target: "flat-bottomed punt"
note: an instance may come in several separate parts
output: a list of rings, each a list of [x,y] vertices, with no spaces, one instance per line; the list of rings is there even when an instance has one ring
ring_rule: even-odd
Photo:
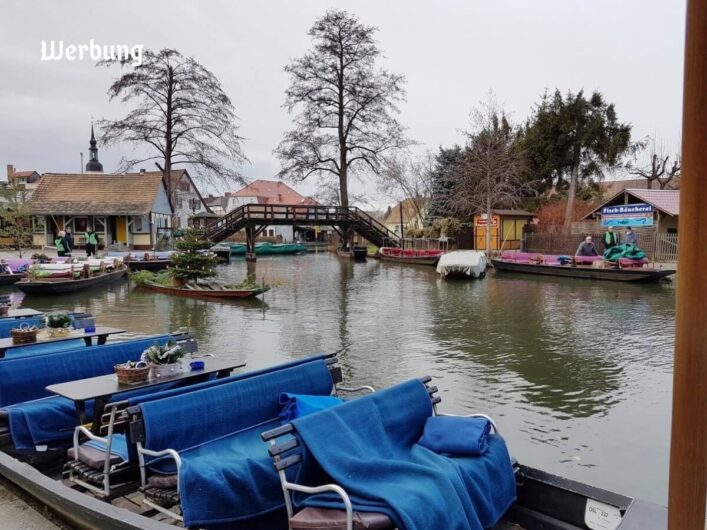
[[[582,265],[568,265],[540,263],[520,262],[501,259],[491,259],[492,265],[497,272],[509,272],[595,280],[604,280],[643,283],[657,283],[671,275],[675,274],[675,270],[647,268],[622,268],[616,267],[604,268]]]
[[[402,249],[395,247],[381,247],[378,252],[380,259],[387,261],[420,265],[424,265],[435,266],[444,252],[440,250],[426,250]]]
[[[52,277],[37,279],[33,279],[28,277],[20,281],[15,284],[20,290],[27,294],[43,295],[66,294],[101,285],[107,285],[120,280],[124,278],[128,268],[122,264],[115,269],[104,272],[99,272],[93,275],[76,279],[72,278]]]
[[[265,286],[247,289],[240,289],[236,288],[230,289],[226,285],[224,289],[212,288],[206,285],[196,284],[191,284],[187,287],[178,287],[164,286],[152,283],[143,283],[141,287],[158,293],[195,298],[250,298],[255,297],[268,291],[269,287]]]

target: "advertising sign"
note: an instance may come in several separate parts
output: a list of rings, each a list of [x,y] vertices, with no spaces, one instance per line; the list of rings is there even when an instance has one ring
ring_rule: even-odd
[[[601,211],[601,225],[604,227],[612,226],[613,227],[645,227],[653,225],[653,206],[643,203],[638,204],[632,204],[611,206],[603,207]]]

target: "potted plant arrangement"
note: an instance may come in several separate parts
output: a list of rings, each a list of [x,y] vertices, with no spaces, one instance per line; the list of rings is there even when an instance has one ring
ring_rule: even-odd
[[[60,337],[69,335],[71,332],[71,318],[69,314],[65,312],[57,312],[55,313],[51,313],[46,316],[46,325],[50,337]]]
[[[152,365],[152,373],[154,377],[168,377],[182,372],[182,365],[181,360],[186,354],[182,347],[178,345],[173,341],[169,341],[163,345],[155,344],[142,353],[141,360]]]
[[[143,361],[136,362],[132,361],[129,361],[125,363],[115,365],[114,369],[119,383],[124,384],[133,384],[145,381],[148,377],[151,367],[150,363]]]

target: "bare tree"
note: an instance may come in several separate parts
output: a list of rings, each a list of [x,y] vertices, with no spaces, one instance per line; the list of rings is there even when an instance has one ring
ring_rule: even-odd
[[[171,198],[175,190],[171,190],[171,171],[175,165],[190,165],[190,174],[210,184],[229,182],[244,182],[236,167],[246,161],[241,146],[242,139],[238,134],[237,118],[234,107],[215,75],[191,57],[185,57],[174,49],[163,49],[157,52],[146,50],[143,55],[143,62],[114,81],[108,92],[111,101],[117,98],[123,103],[131,103],[135,105],[120,121],[101,120],[102,140],[107,144],[123,141],[139,145],[149,144],[154,150],[148,157],[123,160],[120,170],[127,171],[143,161],[160,161],[165,177],[165,185]],[[124,67],[133,64],[128,60],[99,61],[98,65],[112,66],[116,63]]]
[[[657,146],[655,137],[649,137],[639,145],[648,146],[648,161],[640,166],[635,163],[626,164],[630,174],[639,176],[647,180],[647,189],[653,189],[653,184],[657,182],[660,190],[666,189],[670,183],[679,180],[681,168],[678,156],[672,158],[671,155],[667,154],[662,141]]]
[[[374,39],[375,27],[363,25],[355,16],[340,10],[330,10],[311,27],[309,34],[314,42],[313,48],[303,56],[293,61],[284,68],[290,76],[290,85],[286,92],[285,108],[290,112],[298,112],[294,119],[294,128],[287,133],[275,152],[282,162],[280,177],[301,181],[314,174],[332,176],[338,184],[340,204],[345,207],[349,206],[348,176],[357,171],[380,174],[384,154],[406,145],[402,127],[395,117],[399,112],[398,103],[404,99],[403,76],[387,72],[375,65],[381,53]]]
[[[451,191],[444,196],[445,205],[450,211],[462,216],[470,216],[476,213],[486,213],[487,225],[485,245],[487,254],[491,252],[491,221],[494,208],[504,207],[509,208],[517,206],[523,198],[534,192],[532,185],[521,177],[525,162],[524,156],[515,140],[517,133],[504,112],[491,94],[488,101],[472,111],[472,131],[468,132],[468,145],[461,160],[446,174],[447,186]]]
[[[382,192],[397,199],[402,195],[402,200],[409,199],[409,204],[412,204],[417,217],[423,221],[426,217],[426,211],[432,196],[435,183],[434,178],[435,157],[432,153],[428,152],[416,157],[406,152],[402,152],[395,156],[386,157],[380,176],[379,186]]]

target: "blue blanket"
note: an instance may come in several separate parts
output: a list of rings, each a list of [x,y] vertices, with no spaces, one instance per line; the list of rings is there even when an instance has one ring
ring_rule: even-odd
[[[283,407],[279,415],[283,423],[289,423],[296,418],[335,406],[343,402],[340,398],[333,396],[317,396],[286,393],[280,394],[279,403]]]
[[[129,458],[127,443],[127,441],[124,434],[114,434],[112,438],[111,449],[111,454],[120,457],[123,461],[127,461]],[[106,444],[100,441],[94,440],[88,440],[83,445],[105,452],[107,448]]]
[[[259,440],[259,433],[279,425],[279,395],[284,392],[307,394],[331,395],[334,383],[323,359],[288,368],[163,399],[141,403],[145,429],[145,447],[154,450],[170,448],[179,451],[182,461],[179,478],[182,509],[186,526],[199,526],[247,519],[282,508],[284,502],[278,479],[267,451],[267,445]],[[159,471],[168,471],[163,466]]]
[[[165,342],[170,339],[170,335],[159,336],[119,342],[93,347],[88,352],[86,347],[34,357],[30,356],[0,361],[0,407],[36,399],[50,395],[45,386],[58,383],[112,373],[116,364],[130,360],[139,360],[142,351],[156,342]]]
[[[23,357],[30,357],[79,349],[86,348],[85,341],[81,338],[57,342],[31,344],[7,350],[5,357],[2,359],[15,359]]]
[[[424,427],[423,435],[419,441],[420,445],[441,454],[479,456],[484,454],[488,448],[488,442],[491,429],[491,423],[487,418],[477,417],[431,416],[427,420]]]
[[[317,360],[321,360],[327,357],[327,354],[318,354],[285,363],[260,369],[237,374],[225,378],[213,379],[200,383],[185,386],[181,386],[173,389],[133,398],[129,402],[130,406],[134,406],[146,402],[178,395],[187,392],[191,392],[218,385],[231,383],[237,381],[281,370]]]
[[[427,419],[432,415],[431,402],[423,384],[414,380],[293,421],[303,445],[304,460],[298,472],[297,482],[306,485],[337,483],[349,493],[357,510],[386,513],[400,530],[428,530],[434,528],[449,530],[479,530],[493,526],[515,499],[515,483],[510,459],[504,441],[497,434],[490,437],[488,450],[484,456],[453,458],[440,455],[417,444]],[[339,497],[326,494],[307,498],[296,496],[296,504],[343,508]]]

